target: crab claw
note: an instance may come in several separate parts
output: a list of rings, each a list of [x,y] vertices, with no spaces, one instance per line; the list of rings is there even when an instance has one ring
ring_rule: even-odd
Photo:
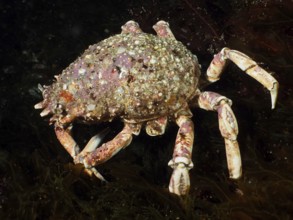
[[[84,155],[78,154],[80,155],[77,155],[74,159],[74,163],[77,164],[83,164],[85,168],[85,170],[84,171],[91,176],[94,175],[99,179],[102,181],[107,182],[105,178],[96,170],[96,168],[90,166],[86,163],[84,159]]]
[[[250,76],[256,80],[269,90],[271,94],[271,99],[272,109],[274,109],[276,104],[278,93],[279,83],[272,75],[262,68],[253,60],[245,54],[238,51],[227,48],[223,48],[218,54],[216,54],[207,71],[208,80],[212,82],[218,80],[226,63],[226,60],[230,60],[236,64],[240,69],[246,72]]]
[[[172,167],[173,168],[173,172],[170,180],[169,187],[169,191],[172,193],[179,195],[179,196],[188,194],[190,187],[190,182],[189,171],[193,166],[191,163],[189,166],[184,163],[180,163],[174,164],[173,160],[172,162],[171,160],[168,165]]]
[[[74,160],[75,164],[76,164],[80,163],[84,165],[85,169],[85,172],[90,175],[94,175],[99,179],[102,181],[107,182],[103,176],[93,167],[91,167],[85,163],[84,158],[85,155],[95,150],[99,145],[102,141],[103,139],[109,131],[109,128],[106,128],[96,135],[92,137],[80,154],[75,157]]]
[[[91,175],[95,175],[96,177],[102,181],[107,182],[103,176],[93,167],[91,167],[85,163],[84,158],[85,155],[93,151],[97,148],[109,131],[109,128],[106,128],[96,135],[92,137],[80,154],[75,157],[74,160],[75,164],[76,164],[80,163],[84,165],[85,169],[85,172],[91,176]]]
[[[105,136],[108,134],[110,129],[108,128],[103,129],[100,133],[99,133],[91,138],[90,140],[82,151],[81,154],[82,155],[86,153],[94,151],[100,144]]]
[[[98,172],[96,168],[92,167],[90,168],[86,168],[85,171],[87,173],[91,176],[94,175],[99,179],[104,182],[107,182],[107,180]]]

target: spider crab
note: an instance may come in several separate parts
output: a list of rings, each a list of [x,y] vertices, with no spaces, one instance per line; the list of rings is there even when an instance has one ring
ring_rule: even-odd
[[[133,21],[128,21],[122,28],[122,33],[111,37],[91,46],[75,61],[58,76],[53,84],[49,86],[40,87],[44,100],[35,105],[35,109],[44,109],[41,113],[42,117],[50,114],[54,116],[49,120],[54,126],[55,132],[59,141],[76,162],[83,164],[87,172],[95,175],[103,181],[104,177],[94,167],[107,161],[118,152],[130,144],[133,136],[139,134],[143,126],[149,136],[163,135],[168,121],[175,121],[179,127],[172,158],[168,164],[173,170],[169,186],[169,191],[178,195],[184,195],[188,193],[190,186],[189,170],[194,167],[191,159],[194,135],[192,116],[189,106],[195,104],[203,109],[218,112],[219,128],[225,142],[227,163],[230,178],[235,179],[241,177],[241,157],[237,140],[238,128],[237,122],[231,107],[231,100],[217,93],[208,91],[202,92],[197,88],[200,75],[200,66],[196,57],[180,42],[176,40],[166,21],[159,21],[153,27],[158,36],[143,33],[138,24]],[[218,81],[227,60],[230,60],[246,73],[255,79],[270,91],[271,96],[272,108],[275,107],[278,91],[278,82],[267,72],[248,56],[238,51],[225,48],[215,55],[207,71],[207,77],[210,82]],[[124,123],[124,128],[114,139],[99,146],[102,134],[98,134],[93,137],[84,148],[80,149],[71,134],[72,125],[75,120],[84,123],[92,123],[112,120],[119,117]]]

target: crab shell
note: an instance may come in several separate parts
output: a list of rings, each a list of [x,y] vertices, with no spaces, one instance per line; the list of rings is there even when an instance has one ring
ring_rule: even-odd
[[[171,116],[187,105],[190,100],[195,96],[199,77],[200,75],[200,70],[197,58],[180,42],[173,38],[164,38],[143,32],[139,33],[124,33],[113,36],[89,47],[84,53],[58,76],[56,76],[56,81],[50,86],[43,89],[43,94],[44,100],[41,105],[45,109],[41,115],[54,114],[50,122],[58,122],[65,123],[78,119],[84,122],[109,121],[116,117],[120,117],[128,121],[140,122],[165,116]]]

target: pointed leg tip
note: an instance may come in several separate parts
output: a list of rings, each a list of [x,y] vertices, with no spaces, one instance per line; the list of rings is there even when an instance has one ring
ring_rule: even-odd
[[[174,166],[174,171],[173,171],[169,186],[169,191],[179,196],[183,196],[188,194],[190,186],[190,182],[189,173],[188,169],[185,164],[181,163],[179,163],[175,168]]]
[[[278,82],[275,82],[273,85],[273,87],[270,91],[271,97],[272,109],[273,109],[275,108],[278,95],[278,92],[279,86]]]
[[[242,169],[241,168],[238,170],[232,170],[228,171],[230,172],[229,178],[235,180],[237,180],[241,178],[242,176]]]
[[[171,187],[173,186],[169,186],[169,192],[175,194],[179,196],[184,196],[188,195],[189,191],[189,186],[183,190],[181,189],[177,189],[177,188],[175,189]]]
[[[86,167],[85,172],[91,176],[93,175],[95,176],[103,182],[107,182],[107,180],[98,172],[96,168],[92,167],[91,168],[87,168]]]

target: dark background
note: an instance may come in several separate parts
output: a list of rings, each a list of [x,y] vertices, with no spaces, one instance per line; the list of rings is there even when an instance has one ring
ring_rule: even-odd
[[[293,0],[200,0],[196,1],[188,0],[137,0],[77,1],[13,0],[0,2],[0,62],[1,66],[0,81],[0,219],[289,219],[293,218],[293,157],[292,138],[293,117],[292,113],[293,105]],[[99,180],[86,176],[82,171],[82,167],[73,165],[70,157],[61,146],[54,134],[52,126],[48,126],[48,119],[42,119],[32,106],[43,99],[37,88],[38,83],[43,85],[52,83],[54,75],[58,74],[80,55],[88,46],[119,32],[122,25],[129,20],[136,20],[145,32],[154,33],[151,26],[161,19],[168,21],[176,38],[184,43],[198,57],[203,69],[203,79],[206,70],[215,53],[225,46],[242,51],[254,59],[280,82],[280,93],[276,109],[271,111],[269,92],[254,80],[230,63],[219,82],[206,86],[205,90],[215,91],[232,99],[234,112],[238,120],[240,133],[239,138],[243,162],[243,178],[232,183],[228,178],[223,140],[218,132],[217,113],[194,109],[195,139],[193,158],[195,166],[191,171],[191,190],[189,196],[181,198],[169,193],[167,189],[171,172],[167,164],[171,157],[177,129],[174,124],[170,124],[165,134],[161,137],[149,137],[143,132],[131,145],[109,161],[97,168],[110,182],[102,185]],[[105,127],[110,127],[111,131],[106,139],[113,137],[121,128],[121,122],[117,121],[111,123],[93,126],[75,125],[74,134],[80,145],[86,144],[90,137]]]

